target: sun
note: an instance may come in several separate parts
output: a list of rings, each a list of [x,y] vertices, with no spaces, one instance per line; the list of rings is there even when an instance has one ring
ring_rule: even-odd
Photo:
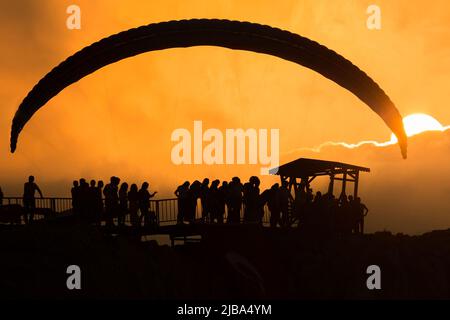
[[[440,122],[431,116],[426,114],[421,113],[412,114],[407,116],[403,118],[403,123],[406,134],[409,137],[428,131],[444,131],[445,129]],[[391,141],[397,142],[397,138],[392,133],[391,137]]]

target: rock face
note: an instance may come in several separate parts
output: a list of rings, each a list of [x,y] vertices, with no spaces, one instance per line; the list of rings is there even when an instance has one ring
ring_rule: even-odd
[[[333,239],[302,234],[295,230],[273,230],[253,228],[243,228],[231,234],[224,229],[205,236],[202,243],[175,247],[159,246],[155,241],[141,242],[122,236],[113,237],[105,235],[94,227],[70,224],[65,222],[51,222],[25,226],[0,226],[0,298],[138,298],[161,299],[332,299],[433,299],[450,298],[450,230],[432,232],[419,236],[395,235],[384,233]],[[66,267],[74,264],[80,266],[82,290],[68,290],[66,286]],[[378,265],[381,271],[381,290],[369,290],[365,284],[370,275],[365,272],[370,265]]]

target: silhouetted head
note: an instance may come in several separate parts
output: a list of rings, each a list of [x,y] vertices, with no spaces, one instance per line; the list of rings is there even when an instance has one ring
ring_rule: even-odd
[[[274,183],[276,184],[272,185],[271,189],[274,190],[279,189],[279,184],[278,183]]]
[[[227,187],[228,186],[228,182],[227,181],[223,181],[222,184],[222,186]]]
[[[251,184],[255,185],[257,188],[260,184],[260,179],[258,177],[254,176],[251,176],[249,180]]]
[[[119,186],[121,180],[119,179],[121,178],[115,177],[114,178],[114,184],[117,186]]]
[[[202,183],[203,186],[208,186],[210,181],[208,178],[205,178]]]
[[[142,188],[140,189],[147,190],[149,186],[149,183],[148,182],[144,182],[142,185]]]
[[[81,178],[80,181],[80,186],[84,186],[86,184],[86,180],[83,178]]]
[[[79,185],[79,184],[78,180],[74,180],[73,182],[73,186],[76,187],[80,186]]]
[[[111,178],[110,176],[110,183],[113,184],[114,184],[115,178],[113,175]]]
[[[288,182],[287,181],[283,181],[282,183],[282,187],[285,188],[289,187],[288,186]]]
[[[190,182],[189,181],[185,181],[182,186],[186,188],[188,188],[190,184]]]
[[[236,183],[240,183],[241,182],[239,177],[233,177],[232,180],[232,182]]]
[[[353,197],[351,194],[349,197],[348,195],[348,200],[351,201],[353,201]]]
[[[122,183],[120,187],[120,191],[127,191],[128,189],[128,185],[125,181],[124,183]]]
[[[138,188],[136,184],[132,184],[130,188],[130,192],[137,192],[138,190]]]
[[[198,190],[201,186],[201,185],[200,181],[196,180],[190,185],[190,190]]]
[[[211,185],[211,187],[213,187],[217,188],[218,185],[219,187],[220,182],[221,181],[217,179],[213,181]]]
[[[35,177],[31,175],[30,177],[29,175],[28,181],[31,183],[35,181]]]
[[[95,187],[96,183],[96,181],[94,180],[92,180],[90,181],[90,185],[93,189]]]
[[[98,188],[101,188],[99,189],[103,188],[104,184],[105,183],[101,180],[99,181],[98,182],[97,186],[98,184]]]

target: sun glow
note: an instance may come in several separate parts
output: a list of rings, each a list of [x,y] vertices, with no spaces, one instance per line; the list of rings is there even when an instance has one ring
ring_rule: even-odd
[[[416,113],[407,116],[403,118],[403,123],[406,134],[409,137],[425,132],[430,131],[439,131],[443,132],[450,129],[450,126],[443,126],[441,123],[431,116],[426,114],[420,113]],[[398,143],[396,136],[392,133],[390,140],[385,142],[371,141],[361,141],[357,143],[335,142],[329,141],[322,144],[316,147],[312,148],[304,148],[296,149],[293,151],[306,150],[316,152],[320,152],[323,147],[332,146],[341,146],[350,149],[358,148],[364,145],[372,145],[378,147],[384,147]]]
[[[444,131],[449,128],[442,126],[441,123],[431,116],[426,114],[421,113],[412,114],[407,116],[403,118],[403,123],[406,134],[409,137],[428,131]],[[397,139],[393,133],[391,137],[391,142],[397,142]]]

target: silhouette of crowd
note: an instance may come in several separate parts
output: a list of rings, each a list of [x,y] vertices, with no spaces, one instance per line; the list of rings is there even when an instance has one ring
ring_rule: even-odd
[[[233,177],[231,182],[215,180],[211,182],[207,177],[201,182],[197,180],[191,183],[187,180],[174,191],[178,201],[178,214],[177,219],[178,223],[188,222],[192,223],[196,222],[196,214],[197,210],[201,211],[200,222],[219,223],[225,223],[225,213],[227,213],[226,223],[236,224],[241,222],[248,223],[262,224],[266,205],[270,215],[270,227],[287,227],[295,225],[301,228],[317,232],[329,232],[341,234],[358,233],[364,233],[364,218],[369,211],[358,196],[355,200],[352,196],[343,195],[336,199],[334,195],[328,193],[323,195],[319,190],[315,195],[309,185],[303,185],[296,189],[293,196],[288,184],[285,180],[280,184],[276,183],[271,188],[261,192],[259,187],[260,183],[259,177],[253,176],[245,184],[237,177]],[[200,198],[200,205],[197,203]]]
[[[302,186],[295,192],[294,209],[294,217],[299,221],[299,225],[305,229],[320,233],[327,233],[348,234],[353,233],[362,234],[364,231],[364,218],[367,214],[369,210],[361,201],[360,197],[347,196],[343,192],[338,199],[331,193],[322,194],[319,190],[314,196],[312,189],[308,186]]]
[[[331,193],[323,194],[319,191],[314,194],[308,183],[293,187],[286,181],[276,183],[261,193],[259,177],[253,176],[243,184],[239,177],[234,177],[229,181],[210,180],[206,178],[201,182],[197,180],[191,183],[187,180],[175,190],[178,208],[177,223],[181,224],[185,222],[193,223],[198,222],[224,224],[237,224],[242,223],[262,225],[266,210],[269,215],[270,227],[290,227],[295,226],[314,233],[359,234],[364,233],[364,219],[369,210],[361,201],[360,197],[347,196],[344,192],[337,198]],[[120,178],[113,176],[106,185],[101,181],[91,180],[89,184],[84,178],[74,181],[71,191],[73,214],[81,221],[100,225],[104,221],[107,226],[123,226],[127,220],[133,226],[157,226],[159,222],[154,210],[151,210],[151,200],[158,192],[149,192],[149,182],[144,182],[139,189],[135,183],[129,186],[127,182],[121,182]],[[31,175],[24,185],[23,203],[26,224],[31,222],[36,209],[36,193],[43,197],[42,192]],[[3,205],[3,193],[0,187],[0,205]],[[201,217],[197,220],[197,211]]]
[[[104,181],[99,181],[91,180],[89,185],[85,179],[75,180],[71,189],[72,199],[72,206],[74,215],[82,221],[99,224],[104,220],[107,226],[114,226],[117,219],[117,226],[124,226],[128,215],[131,226],[156,226],[157,220],[155,212],[150,210],[150,199],[154,197],[157,192],[149,193],[149,182],[144,182],[139,190],[136,184],[129,186],[127,182],[120,183],[120,178],[113,176],[108,184],[104,185]]]
[[[238,177],[234,177],[230,182],[223,181],[221,185],[219,180],[213,180],[210,185],[210,180],[206,177],[202,182],[196,181],[190,183],[187,181],[178,187],[175,192],[178,199],[178,215],[177,219],[178,223],[182,223],[183,221],[194,222],[196,217],[197,204],[199,198],[201,205],[201,222],[224,223],[225,212],[227,212],[227,223],[240,223],[242,207],[244,206],[243,217],[244,222],[261,223],[264,213],[264,203],[261,203],[259,184],[260,186],[260,180],[256,177],[251,177],[249,182],[243,184]]]

